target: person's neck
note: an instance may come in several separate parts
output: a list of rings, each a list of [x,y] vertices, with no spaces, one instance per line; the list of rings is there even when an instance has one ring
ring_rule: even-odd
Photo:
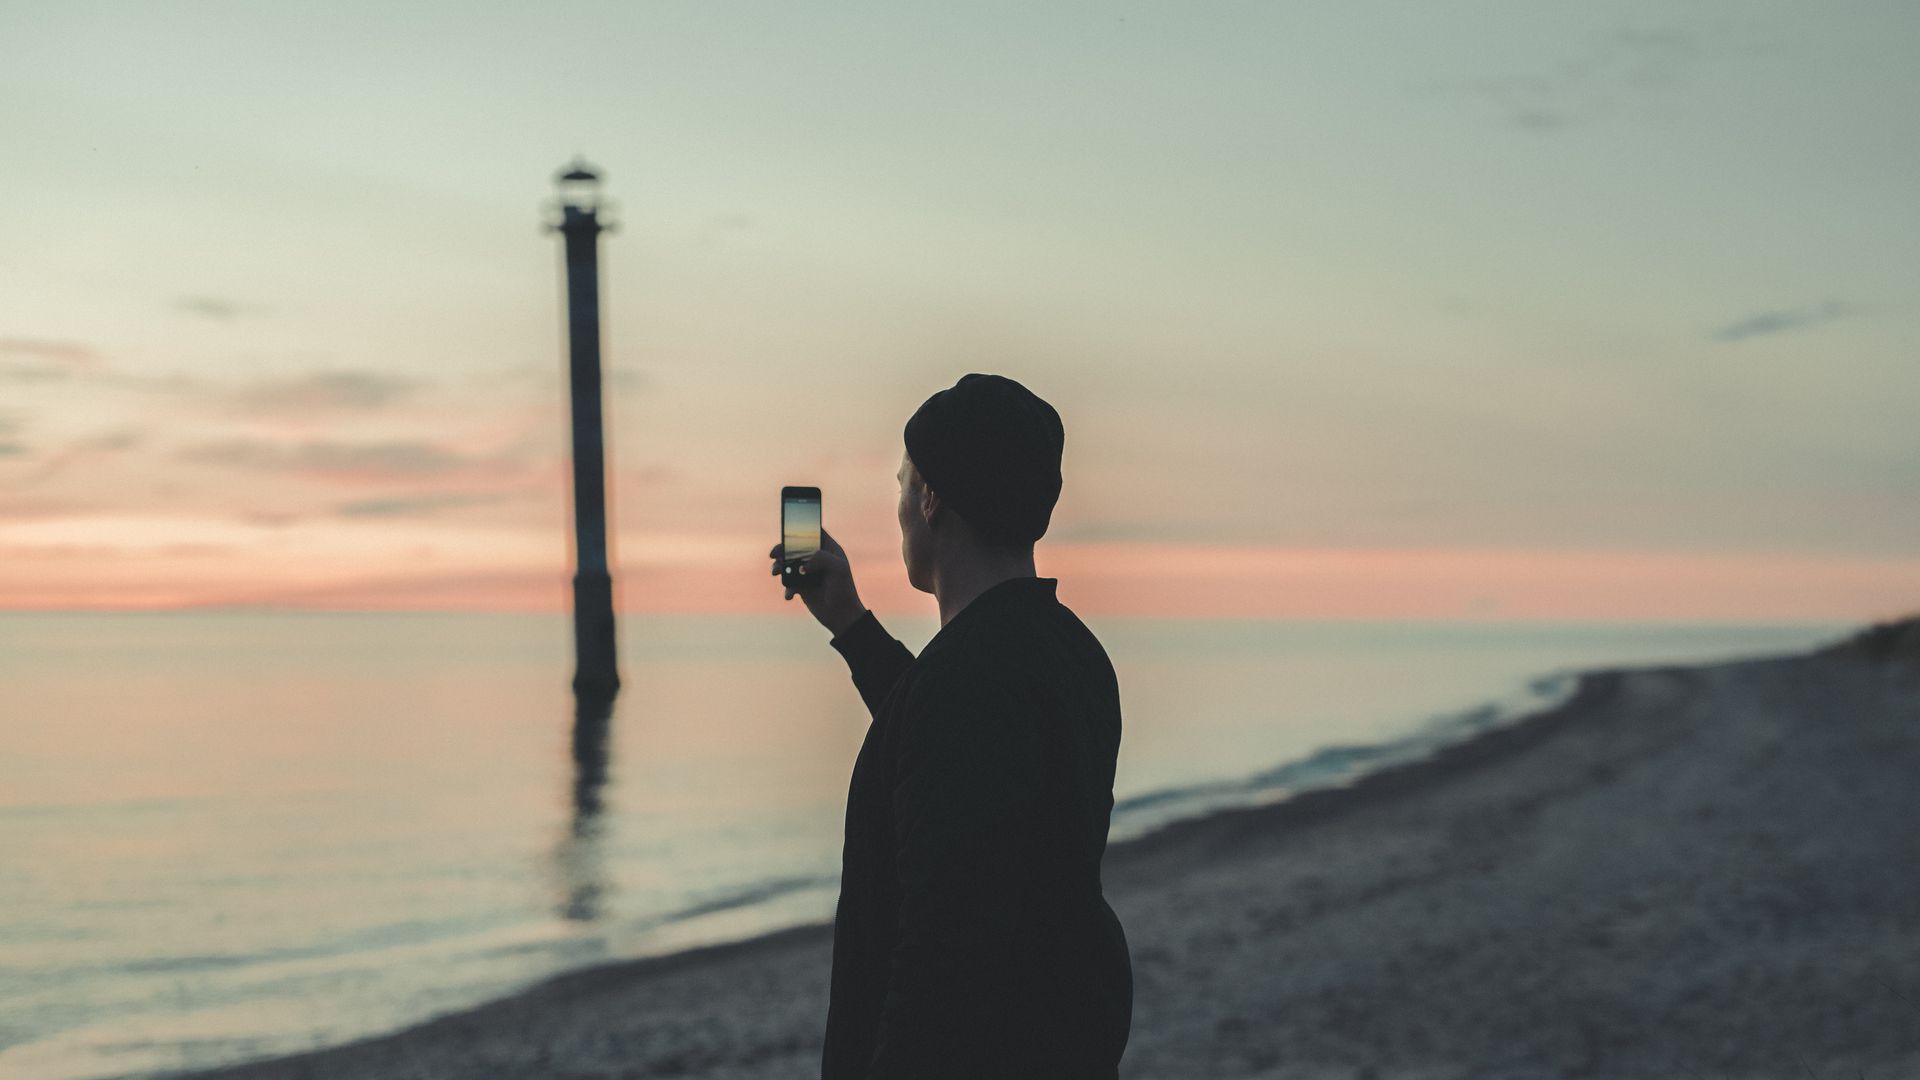
[[[973,554],[968,557],[954,559],[934,567],[934,590],[939,606],[941,626],[945,625],[978,596],[996,584],[1016,578],[1032,578],[1037,576],[1033,557],[1030,551],[1019,556],[991,557]]]

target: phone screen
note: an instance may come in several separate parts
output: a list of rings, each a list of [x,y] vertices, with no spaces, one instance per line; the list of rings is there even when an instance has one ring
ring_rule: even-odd
[[[784,562],[791,563],[800,561],[818,552],[820,548],[821,510],[820,492],[817,488],[788,488],[782,490],[782,525]]]

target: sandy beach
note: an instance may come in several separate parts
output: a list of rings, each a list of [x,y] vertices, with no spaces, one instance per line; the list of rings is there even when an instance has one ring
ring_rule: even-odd
[[[1339,788],[1184,822],[1109,849],[1107,896],[1129,932],[1136,983],[1134,1022],[1122,1075],[1169,1080],[1252,1077],[1293,1080],[1512,1080],[1547,1077],[1906,1080],[1920,1073],[1920,623],[1909,619],[1808,656],[1588,672],[1566,704]],[[491,1004],[349,1046],[196,1074],[196,1078],[801,1078],[817,1075],[831,929],[823,924],[702,950],[572,972]]]

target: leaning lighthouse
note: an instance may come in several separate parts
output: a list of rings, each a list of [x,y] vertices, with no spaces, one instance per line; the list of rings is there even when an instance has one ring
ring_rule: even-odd
[[[602,217],[601,176],[578,158],[556,176],[558,217],[548,226],[563,235],[568,301],[569,375],[571,414],[575,573],[573,580],[573,609],[576,649],[575,693],[584,698],[611,698],[619,686],[615,650],[615,628],[607,538],[598,273],[598,237],[613,224]]]

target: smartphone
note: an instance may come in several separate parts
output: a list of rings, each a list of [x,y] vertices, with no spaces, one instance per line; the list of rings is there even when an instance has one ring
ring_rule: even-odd
[[[782,575],[783,584],[797,590],[812,588],[818,578],[797,573],[798,565],[821,549],[821,493],[819,487],[787,486],[781,490],[781,525],[783,550]]]

